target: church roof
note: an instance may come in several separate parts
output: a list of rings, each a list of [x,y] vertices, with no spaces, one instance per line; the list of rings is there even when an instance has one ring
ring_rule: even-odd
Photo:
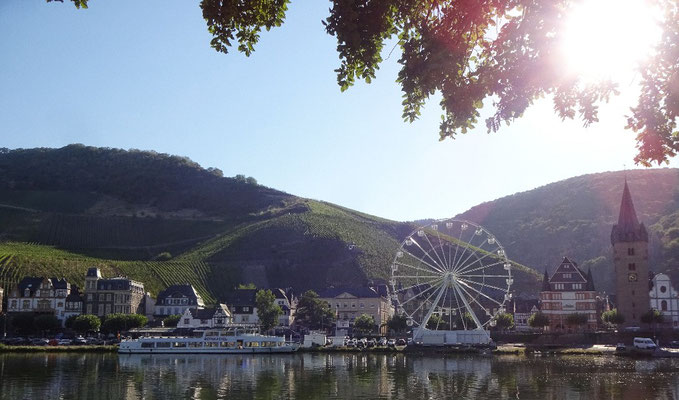
[[[643,223],[639,223],[627,181],[625,181],[620,207],[618,223],[613,226],[611,234],[611,243],[623,242],[648,241],[648,235],[645,227]]]

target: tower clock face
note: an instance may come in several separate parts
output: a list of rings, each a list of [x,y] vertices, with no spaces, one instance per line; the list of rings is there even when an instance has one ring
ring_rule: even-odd
[[[637,274],[635,273],[629,273],[628,276],[628,281],[631,282],[636,282],[637,280]]]

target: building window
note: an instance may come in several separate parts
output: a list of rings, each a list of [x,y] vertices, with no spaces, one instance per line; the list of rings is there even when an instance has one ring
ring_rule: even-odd
[[[245,312],[249,312],[250,310],[250,308],[246,306],[247,307],[243,307],[243,311]]]
[[[661,292],[664,293],[667,291],[667,290],[666,286],[661,286],[660,289]]]
[[[661,305],[661,311],[667,311],[667,302],[666,300],[662,300]]]
[[[634,254],[634,248],[628,248],[628,256],[633,256]]]
[[[636,267],[635,263],[630,263],[628,264],[628,268],[630,271],[634,271],[636,268]]]
[[[571,278],[572,276],[572,274],[570,273],[564,273],[563,276],[563,278]]]

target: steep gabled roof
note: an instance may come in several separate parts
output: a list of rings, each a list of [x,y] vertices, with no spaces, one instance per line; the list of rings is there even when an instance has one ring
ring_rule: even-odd
[[[230,293],[226,297],[226,303],[230,306],[250,306],[254,307],[256,302],[256,295],[257,289],[237,289]]]
[[[648,234],[643,223],[639,223],[630,192],[626,179],[625,181],[620,207],[618,223],[613,226],[611,233],[611,243],[614,244],[620,242],[627,242],[644,241],[648,242]]]
[[[193,286],[189,284],[179,284],[177,285],[172,285],[167,288],[159,293],[156,303],[158,305],[163,305],[165,299],[169,297],[176,298],[180,298],[184,297],[188,299],[189,305],[195,305],[204,306],[204,302]]]
[[[585,275],[576,264],[566,257],[564,257],[560,265],[556,269],[550,278],[549,281],[550,284],[557,283],[586,283],[587,279]]]

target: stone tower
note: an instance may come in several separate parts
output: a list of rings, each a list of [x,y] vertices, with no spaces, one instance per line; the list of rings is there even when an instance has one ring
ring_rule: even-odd
[[[615,269],[617,309],[625,318],[625,326],[640,326],[640,318],[642,314],[648,311],[650,306],[649,287],[648,242],[648,233],[643,223],[639,223],[634,207],[626,179],[621,202],[618,223],[613,226],[611,233]]]

